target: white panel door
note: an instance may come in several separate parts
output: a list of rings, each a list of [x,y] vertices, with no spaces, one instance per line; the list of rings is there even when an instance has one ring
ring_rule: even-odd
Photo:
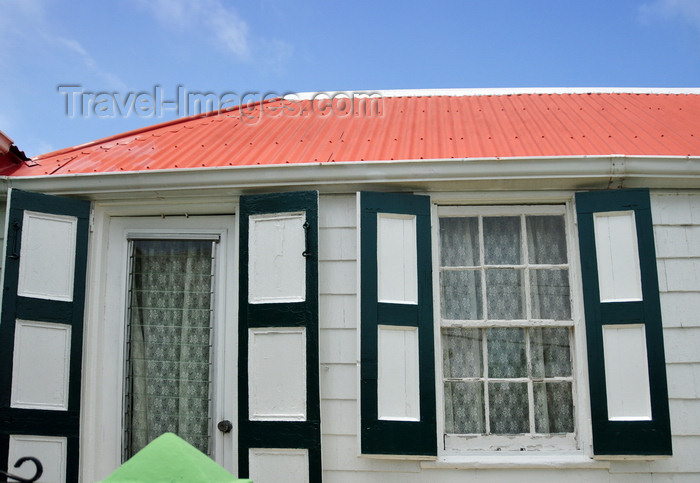
[[[106,231],[108,250],[100,290],[105,292],[104,323],[92,335],[90,349],[93,355],[87,373],[89,390],[85,429],[99,444],[84,447],[84,460],[93,467],[85,475],[96,482],[110,475],[134,450],[166,431],[177,434],[205,453],[233,474],[237,475],[237,425],[227,426],[226,421],[237,421],[237,299],[229,294],[237,291],[237,271],[235,255],[235,216],[176,216],[171,217],[111,218]],[[144,409],[150,413],[148,419],[138,416]]]

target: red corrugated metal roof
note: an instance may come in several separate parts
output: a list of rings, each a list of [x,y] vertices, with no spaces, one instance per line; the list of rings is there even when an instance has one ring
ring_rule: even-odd
[[[345,106],[336,103],[331,110],[326,101],[275,100],[215,115],[192,117],[173,121],[40,156],[23,165],[6,165],[0,168],[0,174],[14,176],[119,172],[186,168],[283,164],[426,159],[603,155],[700,156],[700,94],[595,93],[581,94],[538,94],[380,97],[364,104],[371,112],[362,114],[363,105],[359,98],[345,101]]]

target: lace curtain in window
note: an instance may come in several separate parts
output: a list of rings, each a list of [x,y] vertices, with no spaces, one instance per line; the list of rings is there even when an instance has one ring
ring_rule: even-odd
[[[166,432],[175,433],[203,452],[209,453],[210,353],[213,242],[203,240],[134,240],[132,244],[128,349],[125,412],[125,458],[129,458],[156,437]]]
[[[564,216],[519,215],[515,216],[472,216],[440,218],[440,278],[445,416],[445,432],[452,434],[538,434],[569,433],[574,432],[570,338],[571,302]]]

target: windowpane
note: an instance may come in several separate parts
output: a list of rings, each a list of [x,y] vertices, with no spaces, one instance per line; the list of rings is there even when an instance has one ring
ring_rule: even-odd
[[[440,218],[440,229],[441,265],[445,267],[470,266],[475,266],[479,264],[480,257],[479,252],[478,219],[474,217],[459,217],[455,218]]]
[[[479,434],[485,432],[484,406],[484,390],[482,382],[450,382],[445,382],[445,432],[456,434]]]
[[[542,269],[540,270],[530,269],[530,297],[531,303],[532,319],[571,320],[571,309],[569,279],[569,273],[567,269],[557,270],[550,270]]]
[[[571,358],[569,336],[569,328],[563,327],[558,327],[554,328],[534,328],[530,329],[530,344],[531,366],[532,376],[536,378],[549,377],[564,377],[572,375]]]
[[[444,377],[449,378],[479,377],[483,376],[482,348],[482,329],[445,328],[442,332],[443,362]]]
[[[572,390],[570,382],[563,381],[561,382],[534,382],[533,387],[535,406],[535,429],[537,433],[570,433],[574,431]]]
[[[505,320],[524,319],[525,315],[524,270],[520,269],[487,269],[486,275],[487,317],[492,320]]]
[[[471,270],[465,271],[444,271],[440,273],[441,295],[441,308],[443,319],[464,320],[478,320],[483,318],[482,309],[482,301],[481,276],[480,272]]]
[[[130,457],[163,432],[174,432],[204,453],[209,453],[210,356],[212,260],[213,252],[212,241],[152,240],[135,240],[132,249],[125,417],[125,458]]]
[[[491,216],[455,217],[456,208],[450,207],[450,217],[440,219],[440,271],[439,278],[442,327],[441,332],[446,435],[468,435],[468,438],[445,438],[446,449],[468,448],[473,449],[521,449],[508,435],[559,434],[568,441],[574,431],[573,381],[571,340],[572,326],[572,315],[565,217],[561,215],[525,215],[513,206],[514,216],[495,216],[504,212],[502,207],[490,211]],[[473,435],[485,436],[483,448],[479,448],[480,440]]]
[[[526,219],[529,264],[563,264],[567,263],[566,241],[564,220],[564,216],[528,216]]]
[[[486,332],[488,352],[488,374],[489,378],[510,378],[527,377],[527,360],[525,334],[525,329],[519,328],[488,328]]]
[[[496,383],[489,383],[489,403],[490,407],[489,416],[490,428],[492,434],[510,434],[527,433],[530,431],[529,424],[529,409],[527,383],[521,382],[501,382]]]
[[[521,238],[520,217],[485,217],[483,220],[485,264],[490,265],[512,265],[521,263]]]

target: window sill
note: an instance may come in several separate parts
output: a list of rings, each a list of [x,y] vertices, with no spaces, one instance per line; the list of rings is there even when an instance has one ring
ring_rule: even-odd
[[[531,452],[526,454],[495,454],[448,456],[440,456],[434,461],[421,461],[421,468],[426,469],[493,469],[516,468],[541,468],[562,469],[583,468],[587,469],[600,468],[609,468],[610,464],[608,461],[598,460],[580,453],[556,454],[550,452],[534,454]]]
[[[673,455],[597,455],[593,457],[598,461],[653,461],[669,459]]]

